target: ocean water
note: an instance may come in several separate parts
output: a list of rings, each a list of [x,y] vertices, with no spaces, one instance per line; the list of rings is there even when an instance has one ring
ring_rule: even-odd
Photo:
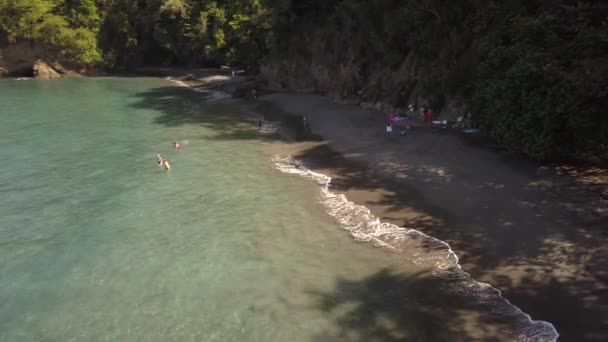
[[[553,341],[557,335],[550,324],[533,320],[503,299],[493,288],[475,282],[462,273],[448,271],[457,265],[457,258],[438,241],[428,250],[418,250],[407,259],[395,251],[411,239],[429,241],[427,237],[381,223],[362,207],[356,206],[343,197],[330,192],[330,178],[293,165],[286,156],[270,156],[250,114],[250,104],[192,91],[161,79],[103,78],[42,81],[0,80],[0,318],[0,341],[487,341]],[[173,170],[167,173],[155,166],[156,152],[170,160]],[[182,153],[176,153],[171,146],[173,140],[184,141]]]

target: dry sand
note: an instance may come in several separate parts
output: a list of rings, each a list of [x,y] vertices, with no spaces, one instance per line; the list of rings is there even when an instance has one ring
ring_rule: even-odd
[[[292,115],[291,124],[300,125],[304,114],[313,133],[295,132],[300,142],[289,147],[294,157],[303,160],[314,169],[334,177],[333,187],[358,204],[365,205],[385,221],[416,229],[449,243],[460,258],[462,267],[476,279],[488,283],[501,290],[504,296],[535,319],[553,322],[561,336],[560,341],[608,341],[608,245],[608,201],[601,198],[600,193],[608,188],[608,169],[595,167],[545,166],[507,156],[488,146],[483,140],[447,130],[417,127],[405,137],[395,135],[388,139],[385,134],[385,114],[375,111],[365,110],[357,106],[336,104],[321,96],[294,94],[270,94],[261,99],[272,107],[262,109],[267,113],[282,112]]]

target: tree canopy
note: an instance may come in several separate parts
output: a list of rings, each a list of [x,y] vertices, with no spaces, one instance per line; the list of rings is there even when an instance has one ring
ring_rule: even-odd
[[[415,0],[0,0],[0,45],[28,42],[40,44],[51,54],[73,62],[102,66],[113,70],[145,65],[212,66],[223,64],[240,65],[255,71],[259,66],[287,62],[302,67],[299,73],[326,69],[327,78],[345,81],[337,87],[352,89],[373,85],[389,99],[396,93],[429,98],[435,108],[441,108],[449,97],[462,97],[481,127],[510,151],[542,159],[560,158],[607,159],[608,155],[608,52],[608,3],[597,0],[465,0],[454,1]],[[377,85],[381,74],[408,69],[406,76],[392,79],[398,84]],[[339,75],[337,70],[349,70],[347,79]],[[283,72],[293,78],[299,77],[288,70]],[[324,91],[317,81],[314,86]]]
[[[87,64],[102,63],[107,67],[118,68],[149,64],[192,65],[230,63],[253,65],[266,53],[266,38],[269,31],[269,11],[260,0],[223,0],[211,1],[189,0],[1,0],[0,5],[0,37],[9,43],[28,41],[39,43],[53,53],[68,60]]]

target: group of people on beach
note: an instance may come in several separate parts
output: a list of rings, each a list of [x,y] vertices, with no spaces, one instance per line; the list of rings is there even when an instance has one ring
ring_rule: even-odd
[[[157,158],[156,162],[158,167],[164,169],[164,171],[168,172],[171,170],[171,166],[168,160],[157,153]],[[173,143],[173,147],[177,153],[181,153],[182,151],[181,145],[179,142],[175,141]],[[182,141],[183,144],[186,145],[189,143],[188,140],[186,140]]]
[[[407,118],[403,118],[405,120],[400,120],[401,118],[397,116],[397,118],[393,117],[388,120],[386,127],[386,132],[387,136],[391,136],[392,135],[393,127],[393,123],[400,125],[401,129],[400,131],[400,135],[404,136],[411,128],[411,126],[408,121]],[[403,121],[405,122],[398,123],[398,121]]]
[[[415,104],[409,104],[408,107],[409,114],[404,117],[398,114],[388,115],[387,116],[386,132],[387,136],[391,136],[393,132],[393,125],[397,125],[401,127],[400,133],[403,137],[411,128],[409,121],[414,118],[417,110]],[[434,114],[431,108],[424,107],[423,105],[420,109],[421,116],[423,121],[427,123],[432,123],[434,118]]]

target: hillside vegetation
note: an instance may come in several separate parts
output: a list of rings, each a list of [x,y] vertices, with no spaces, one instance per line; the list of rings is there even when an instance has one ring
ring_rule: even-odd
[[[223,64],[240,65],[260,73],[260,79],[271,89],[323,92],[335,98],[356,97],[364,101],[386,103],[399,109],[414,101],[447,112],[470,113],[480,127],[510,151],[540,159],[572,158],[590,160],[608,160],[608,4],[604,1],[546,0],[418,0],[17,0],[0,0],[0,44],[4,46],[24,42],[43,46],[48,53],[72,62],[95,65],[114,70],[146,65],[215,66]]]

